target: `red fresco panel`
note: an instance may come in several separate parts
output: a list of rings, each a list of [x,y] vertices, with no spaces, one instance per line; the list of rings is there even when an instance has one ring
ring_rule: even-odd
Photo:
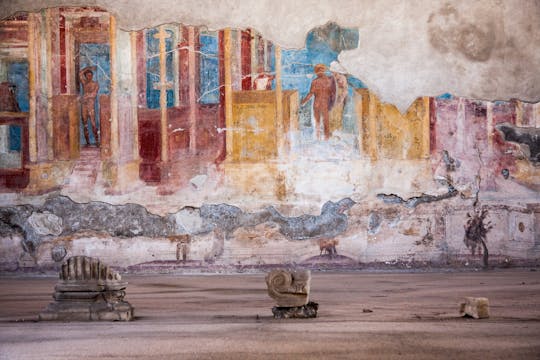
[[[247,30],[248,31],[242,31],[241,52],[241,60],[242,82],[242,90],[252,90],[251,73],[251,31]]]
[[[189,49],[188,51],[189,43],[189,34],[188,27],[184,26],[181,26],[181,39],[179,45],[180,48],[179,53],[179,95],[180,103],[184,105],[189,104]]]
[[[60,15],[59,30],[60,59],[60,90],[61,94],[67,94],[67,82],[66,61],[66,41],[65,26],[66,24],[64,15]]]

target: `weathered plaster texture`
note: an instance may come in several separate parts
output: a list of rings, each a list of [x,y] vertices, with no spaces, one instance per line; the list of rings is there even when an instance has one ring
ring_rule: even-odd
[[[486,239],[494,264],[535,263],[540,259],[540,179],[538,131],[540,124],[540,104],[524,102],[540,100],[540,3],[536,1],[353,1],[154,1],[2,1],[0,16],[4,17],[16,11],[50,9],[6,21],[2,30],[2,68],[24,53],[29,63],[25,81],[30,84],[28,119],[28,144],[27,182],[19,188],[5,186],[0,194],[0,270],[52,269],[68,256],[87,255],[130,269],[197,268],[291,265],[357,268],[365,263],[458,265],[477,262],[463,242],[467,214],[477,206],[486,208],[494,227]],[[100,148],[80,141],[79,89],[75,80],[79,47],[77,39],[91,43],[99,41],[109,50],[101,72],[110,78],[110,95],[100,94]],[[315,103],[302,101],[315,81],[314,70],[321,60],[329,68],[324,77],[332,76],[341,105],[328,110],[325,139],[316,136]],[[275,78],[272,90],[252,88],[268,69]],[[201,87],[214,87],[215,102],[202,103]],[[57,7],[91,5],[105,9]],[[349,36],[336,46],[337,33]],[[211,58],[214,66],[198,72]],[[214,46],[210,53],[200,50],[210,43]],[[103,90],[109,82],[101,80]]]
[[[42,205],[13,206],[0,208],[1,270],[48,269],[55,267],[67,256],[90,254],[115,266],[128,267],[132,270],[180,267],[184,269],[197,268],[234,267],[294,264],[317,268],[321,266],[356,268],[367,263],[407,266],[430,265],[441,266],[458,266],[479,261],[479,257],[471,256],[463,241],[465,221],[471,206],[463,205],[462,200],[442,198],[429,204],[420,203],[412,211],[409,207],[382,204],[356,203],[347,198],[337,202],[326,202],[319,215],[283,216],[273,206],[258,212],[246,212],[235,206],[225,204],[204,205],[200,208],[186,207],[174,213],[163,216],[151,214],[142,206],[133,204],[115,206],[99,202],[84,204],[76,203],[65,197],[52,197]],[[540,242],[537,232],[539,208],[534,206],[505,206],[488,204],[489,219],[495,225],[488,238],[492,264],[534,264],[540,254]],[[185,259],[179,259],[177,253],[178,244],[174,235],[189,234],[185,248]],[[38,232],[43,226],[61,231],[59,235]],[[37,216],[49,218],[38,226],[31,220]]]
[[[480,99],[503,100],[514,98],[534,102],[540,100],[540,37],[540,3],[532,0],[499,0],[434,2],[430,0],[401,1],[395,0],[378,1],[358,0],[323,1],[311,0],[289,2],[268,0],[261,1],[167,0],[158,1],[130,0],[73,0],[69,1],[55,0],[36,1],[30,0],[3,0],[0,9],[0,17],[5,17],[16,11],[34,11],[46,6],[77,5],[102,6],[116,16],[120,29],[133,30],[168,23],[181,23],[195,25],[205,25],[212,29],[227,27],[238,28],[251,27],[261,32],[263,36],[284,47],[300,48],[304,45],[306,32],[331,20],[343,26],[358,27],[360,39],[358,48],[340,54],[340,63],[352,74],[359,78],[383,100],[397,105],[403,112],[417,96],[436,95],[448,92],[456,95]]]

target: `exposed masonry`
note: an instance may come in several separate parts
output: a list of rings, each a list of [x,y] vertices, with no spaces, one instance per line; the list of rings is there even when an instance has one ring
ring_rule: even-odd
[[[405,199],[395,194],[377,194],[377,198],[381,199],[384,203],[391,204],[401,204],[409,208],[413,208],[422,203],[430,203],[451,198],[458,195],[459,191],[455,188],[451,177],[447,174],[445,178],[437,179],[447,187],[447,192],[443,194],[437,195],[422,194],[422,195]],[[461,166],[461,162],[458,160],[451,157],[447,150],[442,150],[442,159],[445,165],[447,173],[453,172],[454,171]]]
[[[25,205],[9,207],[0,207],[0,236],[21,235],[23,239],[22,246],[27,253],[34,254],[45,236],[66,236],[85,231],[102,232],[115,237],[166,237],[172,235],[186,233],[193,235],[207,233],[215,230],[228,235],[239,227],[252,226],[267,222],[273,222],[279,225],[280,233],[292,240],[332,237],[347,230],[348,217],[344,212],[352,207],[356,202],[348,198],[335,202],[329,201],[323,205],[320,215],[304,215],[297,217],[287,217],[282,215],[272,206],[262,211],[253,213],[246,212],[235,206],[226,204],[204,205],[200,208],[186,207],[173,214],[162,217],[148,212],[145,207],[136,204],[114,205],[101,202],[77,203],[65,196],[59,196],[48,199],[42,206]],[[191,217],[192,226],[185,226],[186,214]]]
[[[448,192],[440,195],[436,195],[422,194],[421,196],[413,197],[408,199],[404,199],[396,194],[377,194],[377,198],[381,199],[384,203],[393,204],[402,204],[409,208],[413,208],[420,204],[433,202],[451,198],[455,196],[459,193],[452,185],[448,185]]]
[[[518,127],[508,123],[503,123],[496,126],[496,128],[503,136],[505,141],[513,142],[524,145],[526,154],[529,158],[529,160],[535,163],[540,163],[540,128],[536,128]]]

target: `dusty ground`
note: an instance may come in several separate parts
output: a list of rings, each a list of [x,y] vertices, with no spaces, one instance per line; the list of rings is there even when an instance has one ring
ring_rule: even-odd
[[[313,273],[312,299],[320,304],[319,318],[306,320],[275,320],[271,318],[272,301],[266,294],[264,275],[195,275],[185,276],[163,275],[126,277],[129,282],[127,299],[134,306],[137,320],[126,323],[57,323],[34,322],[37,315],[50,301],[56,278],[0,277],[0,359],[213,359],[344,359],[431,359],[438,358],[461,359],[540,359],[540,272],[525,269],[459,273]],[[484,296],[490,299],[492,318],[483,320],[464,319],[457,316],[459,299],[464,296]]]

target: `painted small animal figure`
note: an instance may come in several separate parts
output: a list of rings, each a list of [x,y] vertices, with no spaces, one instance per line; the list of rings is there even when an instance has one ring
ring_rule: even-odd
[[[320,241],[319,239],[320,255],[322,256],[324,251],[328,256],[332,257],[337,254],[336,245],[340,244],[339,243],[339,240],[335,239],[321,239]]]

